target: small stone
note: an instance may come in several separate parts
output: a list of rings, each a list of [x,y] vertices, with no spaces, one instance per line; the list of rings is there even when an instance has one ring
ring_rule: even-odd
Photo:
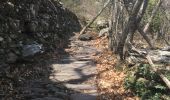
[[[109,28],[106,28],[102,29],[99,33],[99,37],[106,36],[108,36]]]
[[[3,53],[4,51],[4,49],[0,49],[0,53]]]
[[[107,28],[109,24],[107,20],[99,20],[96,22],[96,26],[98,30],[100,30],[104,28]]]
[[[15,62],[18,58],[19,57],[15,54],[11,52],[8,54],[7,61],[7,62],[11,63]]]
[[[84,94],[72,94],[71,96],[71,100],[96,100],[97,98],[97,96],[96,95]]]
[[[83,41],[93,40],[92,39],[92,35],[90,34],[84,34],[80,35],[79,39]]]
[[[6,3],[12,7],[14,7],[14,4],[12,2],[8,2]]]
[[[0,42],[1,42],[5,39],[3,37],[0,37]]]
[[[41,44],[39,44],[35,42],[36,43],[33,43],[29,45],[24,45],[23,48],[22,52],[23,56],[23,57],[32,56],[36,54],[36,53],[40,53],[44,51],[42,49],[43,45]]]
[[[43,97],[45,98],[41,98],[31,99],[34,100],[64,100],[59,98],[53,97]]]

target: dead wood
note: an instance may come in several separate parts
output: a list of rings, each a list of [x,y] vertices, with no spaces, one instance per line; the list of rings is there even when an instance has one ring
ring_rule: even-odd
[[[151,67],[151,71],[152,70],[157,73],[160,77],[165,83],[170,90],[170,81],[160,72],[156,69],[155,65],[152,60],[152,58],[148,53],[146,56],[146,53],[144,53],[139,50],[135,48],[132,48],[134,52],[138,54],[139,56],[137,57],[146,58]]]
[[[146,57],[153,71],[157,73],[165,83],[170,90],[170,82],[163,74],[158,71],[157,70],[155,67],[155,66],[151,59],[149,55],[146,56]]]

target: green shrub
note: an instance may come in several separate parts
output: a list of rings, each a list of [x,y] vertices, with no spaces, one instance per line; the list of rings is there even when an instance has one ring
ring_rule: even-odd
[[[164,83],[159,76],[160,75],[158,75],[154,72],[150,70],[150,66],[147,64],[139,64],[141,65],[137,66],[135,71],[134,73],[134,69],[129,73],[125,79],[124,85],[127,90],[129,89],[137,95],[137,96],[141,97],[142,100],[169,100],[167,99],[163,99],[163,96],[168,96],[169,91],[165,84]]]

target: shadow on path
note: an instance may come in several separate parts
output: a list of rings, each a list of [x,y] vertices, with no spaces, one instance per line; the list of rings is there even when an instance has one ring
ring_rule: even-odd
[[[14,80],[15,78],[15,82],[12,83],[13,84],[11,89],[16,90],[11,92],[7,91],[3,92],[0,96],[0,98],[6,98],[6,100],[10,100],[10,98],[14,99],[15,100],[96,100],[97,90],[95,84],[95,80],[94,80],[96,73],[96,68],[95,64],[90,56],[90,54],[96,52],[96,50],[94,50],[88,47],[82,45],[82,46],[77,45],[76,48],[78,48],[75,52],[74,54],[67,52],[63,49],[61,48],[57,48],[56,51],[49,53],[49,52],[42,55],[39,55],[33,58],[32,62],[19,62],[15,64],[11,64],[11,66],[8,70],[9,73]],[[79,41],[77,41],[75,37],[74,35],[71,39],[64,44],[64,48],[70,49],[74,49],[75,47],[70,46],[72,41],[76,41],[81,44],[86,44],[86,43]],[[6,83],[11,83],[9,79]],[[10,84],[9,84],[5,85],[4,86],[10,86]],[[93,82],[88,82],[91,81]]]

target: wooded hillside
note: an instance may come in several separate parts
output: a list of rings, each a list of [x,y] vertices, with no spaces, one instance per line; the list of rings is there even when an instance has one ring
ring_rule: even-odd
[[[170,0],[1,0],[0,3],[0,100],[83,100],[170,100],[170,17]]]

